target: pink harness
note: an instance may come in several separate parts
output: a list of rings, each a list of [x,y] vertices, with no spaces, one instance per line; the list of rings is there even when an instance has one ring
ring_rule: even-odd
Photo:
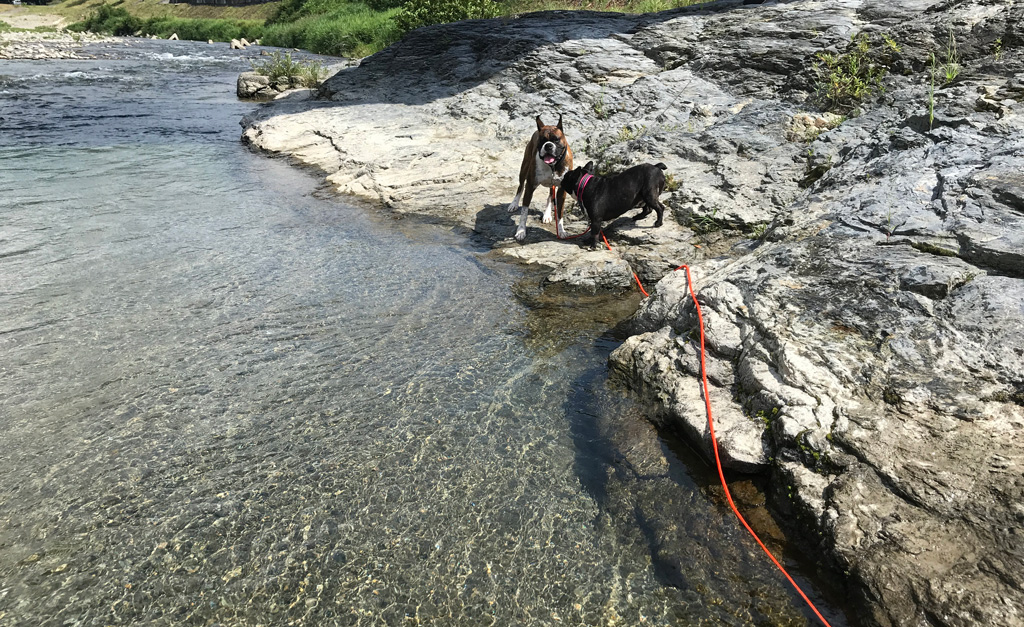
[[[577,183],[575,196],[581,207],[586,211],[585,206],[582,199],[582,194],[586,186],[593,177],[592,175],[588,174],[584,174]]]

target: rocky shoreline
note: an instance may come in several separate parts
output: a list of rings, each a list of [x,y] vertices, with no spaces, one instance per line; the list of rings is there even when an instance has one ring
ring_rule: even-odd
[[[51,32],[41,32],[18,30],[14,31],[0,32],[0,59],[18,59],[29,60],[86,58],[81,55],[80,50],[84,45],[114,41],[115,38],[89,33],[73,33],[62,30]]]
[[[709,445],[700,389],[694,314],[681,264],[690,264],[707,326],[712,401],[723,454],[733,470],[769,474],[769,496],[781,522],[799,531],[824,572],[846,589],[863,625],[1021,625],[1024,620],[1024,255],[1024,8],[1011,0],[793,1],[761,4],[726,0],[652,15],[551,12],[425,28],[325,82],[317,100],[277,100],[243,121],[243,140],[254,148],[318,169],[338,191],[391,211],[444,220],[493,245],[495,253],[550,269],[549,281],[582,290],[628,290],[634,269],[652,292],[629,322],[633,335],[611,356],[615,375],[658,409],[658,419],[708,454]],[[606,229],[615,251],[589,251],[559,240],[533,209],[525,245],[516,244],[506,207],[514,192],[521,153],[538,114],[552,120],[561,113],[578,162],[592,159],[609,171],[642,162],[665,162],[674,178],[664,227],[621,219]],[[886,72],[867,99],[836,114],[824,112],[814,96],[830,78],[817,62],[824,51],[848,60],[864,37],[865,58]]]

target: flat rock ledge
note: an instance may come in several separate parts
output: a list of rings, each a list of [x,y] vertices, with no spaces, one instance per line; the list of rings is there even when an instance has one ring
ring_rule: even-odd
[[[657,408],[657,420],[710,454],[699,377],[696,317],[681,264],[690,265],[706,325],[710,394],[726,463],[737,471],[768,473],[770,499],[781,521],[806,539],[803,547],[849,596],[855,625],[1024,625],[1024,188],[1024,5],[1010,0],[862,0],[747,3],[730,0],[657,14],[544,13],[426,28],[325,82],[318,100],[274,102],[242,122],[250,146],[317,168],[338,191],[387,209],[449,221],[493,245],[496,253],[548,269],[550,281],[590,290],[631,289],[629,270],[636,270],[651,293],[630,321],[633,334],[610,358],[614,374]],[[505,209],[514,194],[522,150],[538,114],[553,122],[560,112],[579,164],[591,159],[610,170],[642,162],[665,162],[673,178],[665,227],[620,219],[605,229],[616,251],[589,251],[559,240],[534,212],[524,246],[511,239],[516,227]],[[883,90],[837,118],[815,106],[815,54],[850,50],[851,36],[867,33],[887,70]],[[957,45],[959,76],[932,80],[931,52],[943,63],[951,34]]]

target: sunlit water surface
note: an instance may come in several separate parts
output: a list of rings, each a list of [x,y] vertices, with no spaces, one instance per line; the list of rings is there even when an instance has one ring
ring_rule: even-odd
[[[220,45],[139,41],[130,47],[93,48],[95,61],[3,62],[0,80],[0,625],[808,625],[799,601],[730,519],[701,463],[679,457],[650,427],[639,408],[607,382],[606,357],[618,342],[608,330],[636,306],[636,298],[562,300],[541,295],[532,276],[498,262],[441,226],[389,221],[315,191],[315,181],[283,163],[251,154],[239,142],[238,120],[257,105],[234,99],[233,81],[249,62]]]

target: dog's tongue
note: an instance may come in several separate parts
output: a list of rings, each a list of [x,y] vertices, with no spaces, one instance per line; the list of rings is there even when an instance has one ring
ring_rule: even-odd
[[[545,156],[543,159],[544,163],[550,165],[554,163],[555,162],[555,158],[554,157],[549,155],[550,156]]]

